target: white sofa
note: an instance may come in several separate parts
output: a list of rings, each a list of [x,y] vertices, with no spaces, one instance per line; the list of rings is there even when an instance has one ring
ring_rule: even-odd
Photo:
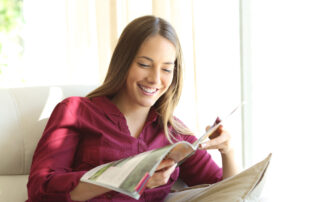
[[[55,86],[37,87],[15,88],[0,88],[0,202],[21,202],[27,200],[27,188],[26,186],[30,169],[33,154],[36,146],[48,119],[55,105],[63,99],[70,96],[84,96],[97,86],[79,86]]]

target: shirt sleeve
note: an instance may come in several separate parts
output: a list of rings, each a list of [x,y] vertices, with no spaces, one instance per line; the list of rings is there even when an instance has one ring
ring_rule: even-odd
[[[73,171],[72,168],[73,161],[79,140],[79,136],[76,130],[77,126],[76,111],[78,106],[62,102],[56,106],[49,120],[42,136],[38,144],[34,154],[28,184],[27,184],[29,201],[72,201],[69,192],[75,188],[85,171]]]
[[[194,154],[183,162],[180,166],[180,177],[188,186],[192,186],[202,184],[212,184],[222,180],[223,174],[222,169],[215,163],[211,157],[211,155],[205,150],[197,150]],[[196,142],[196,137],[191,135],[185,135],[186,136],[184,139],[192,144],[195,140]]]

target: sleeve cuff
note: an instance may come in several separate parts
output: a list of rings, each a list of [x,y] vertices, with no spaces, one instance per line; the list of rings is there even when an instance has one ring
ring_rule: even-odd
[[[86,172],[87,171],[76,171],[78,172],[59,173],[54,174],[48,183],[47,189],[47,193],[68,193],[72,191],[79,183],[80,179]]]

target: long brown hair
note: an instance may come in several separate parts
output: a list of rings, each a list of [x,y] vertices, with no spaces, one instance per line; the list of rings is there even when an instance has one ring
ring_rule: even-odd
[[[184,134],[191,134],[190,130],[189,130],[173,117],[174,110],[177,105],[181,95],[183,78],[182,71],[182,55],[180,43],[177,35],[173,27],[168,22],[161,18],[153,16],[144,16],[134,20],[126,26],[120,37],[111,59],[106,77],[102,85],[87,95],[90,98],[100,96],[107,96],[111,98],[118,93],[125,83],[129,69],[142,43],[149,37],[156,35],[160,35],[170,41],[176,47],[176,56],[173,80],[169,88],[157,101],[153,106],[161,118],[161,122],[163,126],[166,137],[172,143],[171,137],[175,139],[168,129],[168,125],[170,125],[178,132]]]

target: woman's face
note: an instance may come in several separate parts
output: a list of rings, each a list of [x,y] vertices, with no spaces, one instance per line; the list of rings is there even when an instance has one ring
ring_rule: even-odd
[[[174,74],[174,64],[176,57],[176,50],[174,45],[168,40],[160,35],[156,35],[149,38],[144,41],[141,46],[129,69],[128,75],[125,86],[124,91],[124,95],[129,104],[131,104],[143,107],[151,107],[167,90],[170,86],[172,82]]]

